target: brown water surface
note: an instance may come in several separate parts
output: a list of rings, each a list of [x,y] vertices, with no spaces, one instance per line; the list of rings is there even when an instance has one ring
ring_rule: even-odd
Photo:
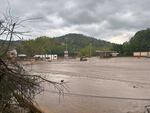
[[[52,62],[44,62],[36,64],[32,66],[32,72],[40,74],[46,75],[50,80],[59,81],[63,79],[64,81],[68,82],[66,87],[70,91],[64,91],[66,95],[59,97],[59,96],[53,86],[46,87],[46,91],[41,94],[37,97],[37,100],[42,109],[48,113],[125,113],[129,111],[138,113],[144,111],[144,106],[150,104],[150,59],[143,58],[137,59],[139,58],[116,58],[106,59],[92,58],[85,62],[81,62],[77,59],[64,60]],[[29,69],[30,65],[28,68]]]

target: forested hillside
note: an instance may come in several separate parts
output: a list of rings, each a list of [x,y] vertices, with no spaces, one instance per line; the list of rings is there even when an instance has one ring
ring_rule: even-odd
[[[90,37],[80,34],[68,34],[63,36],[52,38],[44,36],[36,38],[35,40],[31,40],[23,41],[17,47],[18,52],[20,53],[24,53],[28,55],[28,56],[32,56],[36,54],[58,54],[59,56],[63,56],[63,53],[67,46],[67,50],[68,50],[70,55],[73,56],[79,55],[82,56],[89,56],[89,49],[90,49],[92,54],[90,55],[94,55],[96,50],[97,49],[106,50],[110,50],[112,46],[112,43],[101,40],[100,40]]]
[[[139,51],[143,52],[141,51],[150,51],[150,29],[145,29],[147,30],[143,30],[139,31],[136,33],[135,34],[128,42],[123,43],[123,45],[120,45],[116,44],[113,46],[113,50],[115,50],[119,52],[123,55],[128,55],[126,56],[134,54],[132,53],[138,51]]]

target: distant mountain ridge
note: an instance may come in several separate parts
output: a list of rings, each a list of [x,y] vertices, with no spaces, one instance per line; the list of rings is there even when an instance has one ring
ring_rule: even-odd
[[[13,41],[11,45],[12,48],[16,48],[18,52],[19,53],[23,53],[28,55],[29,56],[33,56],[36,54],[58,54],[59,56],[63,56],[66,49],[69,51],[69,55],[74,56],[79,54],[80,53],[84,53],[89,54],[89,50],[91,50],[92,55],[94,55],[97,49],[98,50],[110,50],[113,44],[109,42],[102,40],[94,38],[89,36],[84,36],[86,35],[80,34],[79,34],[72,33],[61,36],[52,38],[45,36],[38,37],[35,39],[26,40],[22,41]],[[8,42],[4,43],[7,44],[7,43]],[[1,47],[1,42],[0,45]]]
[[[15,46],[19,52],[19,53],[23,53],[30,54],[29,56],[31,56],[35,54],[45,54],[55,53],[62,56],[64,55],[64,50],[66,50],[66,46],[70,54],[73,54],[81,52],[88,52],[92,47],[93,51],[98,50],[109,50],[116,51],[122,55],[125,56],[133,55],[133,52],[140,51],[150,51],[150,30],[149,28],[147,29],[138,31],[135,34],[129,41],[122,44],[116,44],[106,41],[98,39],[88,36],[81,34],[71,33],[61,36],[52,38],[45,36],[37,37],[39,38],[23,41],[13,41],[11,45],[12,45],[13,48]],[[6,41],[0,40],[0,46],[4,46],[1,44]],[[8,44],[7,40],[5,44]]]
[[[98,39],[88,36],[82,34],[70,33],[59,37],[55,37],[54,40],[59,42],[63,44],[67,43],[68,45],[68,47],[73,47],[78,49],[83,48],[89,45],[89,44],[93,44],[91,45],[97,48],[110,48],[112,45],[112,43],[102,40]]]

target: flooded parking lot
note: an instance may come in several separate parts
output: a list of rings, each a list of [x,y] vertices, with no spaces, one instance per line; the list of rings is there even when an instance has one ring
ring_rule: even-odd
[[[32,72],[46,76],[48,79],[56,81],[64,80],[67,84],[66,86],[67,90],[64,90],[64,96],[59,96],[56,90],[52,86],[46,87],[46,91],[41,94],[37,97],[37,100],[42,109],[48,113],[122,113],[133,112],[140,113],[144,110],[144,106],[150,104],[150,59],[142,58],[116,58],[106,59],[92,58],[85,62],[81,62],[77,59],[62,60],[53,62],[43,62],[32,65]]]

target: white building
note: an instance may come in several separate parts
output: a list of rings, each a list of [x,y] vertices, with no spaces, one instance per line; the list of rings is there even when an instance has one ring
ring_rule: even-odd
[[[11,59],[12,58],[16,58],[17,56],[17,51],[14,49],[10,50],[7,52],[7,57]]]
[[[46,55],[35,55],[34,58],[37,59],[44,59],[48,61],[51,61],[59,59],[57,58],[59,57],[55,54],[51,55],[44,54]]]
[[[27,56],[26,54],[18,54],[17,58],[18,57],[20,59],[24,60],[28,57]]]
[[[68,58],[69,54],[68,56],[68,51],[66,51],[68,50],[64,51],[64,58]]]
[[[136,57],[150,57],[150,52],[133,52],[133,56]]]
[[[112,57],[116,57],[120,54],[116,52],[111,53],[112,55]]]
[[[18,54],[18,57],[27,57],[27,55],[25,54]]]

